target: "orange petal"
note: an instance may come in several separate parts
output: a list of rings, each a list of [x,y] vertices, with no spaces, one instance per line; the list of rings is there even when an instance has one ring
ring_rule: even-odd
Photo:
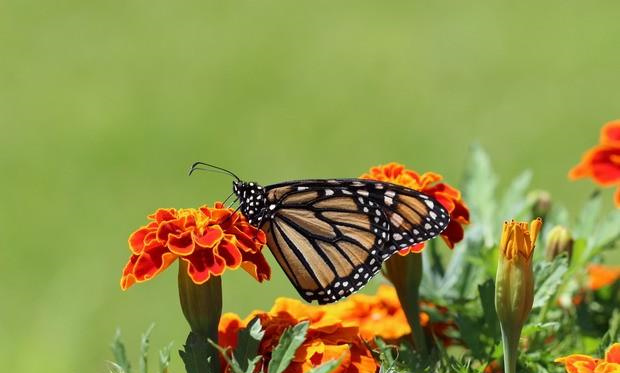
[[[142,253],[144,249],[146,242],[146,238],[148,234],[153,232],[154,230],[153,226],[148,225],[140,228],[131,234],[128,240],[130,249],[135,255]]]
[[[607,123],[603,126],[601,130],[600,143],[604,145],[612,145],[616,146],[620,145],[620,120],[616,120]]]
[[[171,252],[177,255],[181,256],[185,256],[190,254],[194,251],[195,245],[192,239],[192,231],[187,231],[177,235],[173,234],[168,235],[168,240],[166,245]]]
[[[614,363],[603,362],[599,363],[594,370],[594,373],[620,373],[620,364]]]
[[[620,188],[619,186],[616,190],[616,192],[614,194],[614,200],[616,207],[620,208]]]
[[[207,248],[212,248],[220,242],[224,236],[224,232],[223,232],[221,227],[216,225],[217,226],[209,226],[202,235],[194,235],[195,242],[202,247]]]
[[[242,261],[242,255],[238,248],[231,242],[225,239],[220,242],[220,243],[216,248],[217,255],[219,255],[225,262],[227,267],[233,269],[238,268]]]
[[[579,354],[575,354],[564,357],[556,359],[554,362],[563,363],[568,373],[585,373],[592,372],[597,365],[600,359],[593,358],[589,356]]]
[[[620,364],[620,343],[615,343],[611,346],[610,346],[606,353],[605,357],[605,361],[613,363],[617,363]]]

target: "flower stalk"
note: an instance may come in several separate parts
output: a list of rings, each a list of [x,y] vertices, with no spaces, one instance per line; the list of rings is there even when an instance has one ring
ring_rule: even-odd
[[[184,315],[190,326],[192,332],[202,339],[202,342],[207,342],[208,359],[210,357],[210,368],[212,372],[220,372],[220,364],[218,351],[207,341],[209,340],[218,343],[218,327],[222,312],[222,289],[220,276],[211,276],[204,284],[198,284],[194,283],[188,273],[188,263],[184,260],[179,260],[178,282],[179,296],[181,307]]]
[[[422,277],[422,253],[412,253],[404,256],[400,255],[394,255],[385,262],[385,275],[391,281],[395,288],[400,302],[412,331],[412,338],[415,346],[419,353],[425,354],[429,351],[426,343],[425,334],[420,322],[419,289]]]

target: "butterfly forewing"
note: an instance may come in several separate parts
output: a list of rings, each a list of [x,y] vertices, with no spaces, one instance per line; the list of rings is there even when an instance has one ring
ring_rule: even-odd
[[[348,180],[315,180],[285,183],[266,187],[267,204],[262,228],[267,232],[268,244],[276,259],[300,294],[307,301],[317,300],[321,304],[333,302],[359,290],[379,271],[381,263],[400,248],[431,238],[441,232],[448,222],[448,215],[441,205],[432,199],[415,191],[392,184],[356,179]]]

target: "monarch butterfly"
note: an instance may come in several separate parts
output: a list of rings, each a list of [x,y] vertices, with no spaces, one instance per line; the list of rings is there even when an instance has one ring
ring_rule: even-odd
[[[438,236],[449,224],[449,214],[441,204],[431,197],[414,190],[390,183],[359,179],[324,179],[291,181],[265,186],[252,182],[244,182],[228,170],[197,161],[191,166],[190,174],[201,166],[211,167],[213,171],[226,173],[234,177],[233,192],[239,201],[239,209],[251,225],[261,229],[266,233],[267,244],[279,264],[302,298],[308,302],[316,301],[320,304],[332,303],[360,289],[380,270],[382,263],[398,250]]]

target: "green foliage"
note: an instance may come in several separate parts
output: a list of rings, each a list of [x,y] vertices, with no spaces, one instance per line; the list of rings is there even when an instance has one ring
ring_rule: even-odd
[[[130,373],[131,369],[130,370],[131,366],[126,354],[126,350],[124,344],[121,339],[121,333],[120,329],[117,329],[111,346],[112,351],[115,363],[116,366],[124,372]]]
[[[209,342],[192,331],[188,335],[186,342],[182,350],[178,351],[185,367],[186,373],[212,373],[211,368],[209,352]]]
[[[262,357],[258,355],[259,344],[264,336],[264,331],[261,326],[260,319],[256,318],[250,322],[248,327],[239,332],[238,338],[237,349],[229,354],[228,350],[221,347],[211,341],[210,342],[220,353],[222,357],[226,360],[233,373],[251,373],[255,371],[256,366]]]
[[[564,275],[568,269],[568,258],[564,255],[556,257],[552,262],[541,261],[537,263],[534,268],[535,278],[535,288],[533,308],[539,308],[545,306],[556,293],[558,288],[564,280]]]
[[[304,342],[309,325],[308,321],[304,321],[292,327],[286,329],[280,338],[278,345],[273,349],[271,360],[268,367],[268,373],[282,373],[289,365],[296,351],[299,347]]]
[[[116,373],[131,373],[131,365],[126,353],[126,349],[124,344],[121,340],[121,334],[120,329],[117,329],[111,347],[114,359],[110,364],[111,368],[110,371]],[[155,325],[152,323],[142,335],[140,340],[139,371],[141,373],[148,373],[148,355],[150,344],[150,338]],[[168,373],[171,359],[171,351],[173,344],[172,342],[158,351],[159,363],[157,373]]]

